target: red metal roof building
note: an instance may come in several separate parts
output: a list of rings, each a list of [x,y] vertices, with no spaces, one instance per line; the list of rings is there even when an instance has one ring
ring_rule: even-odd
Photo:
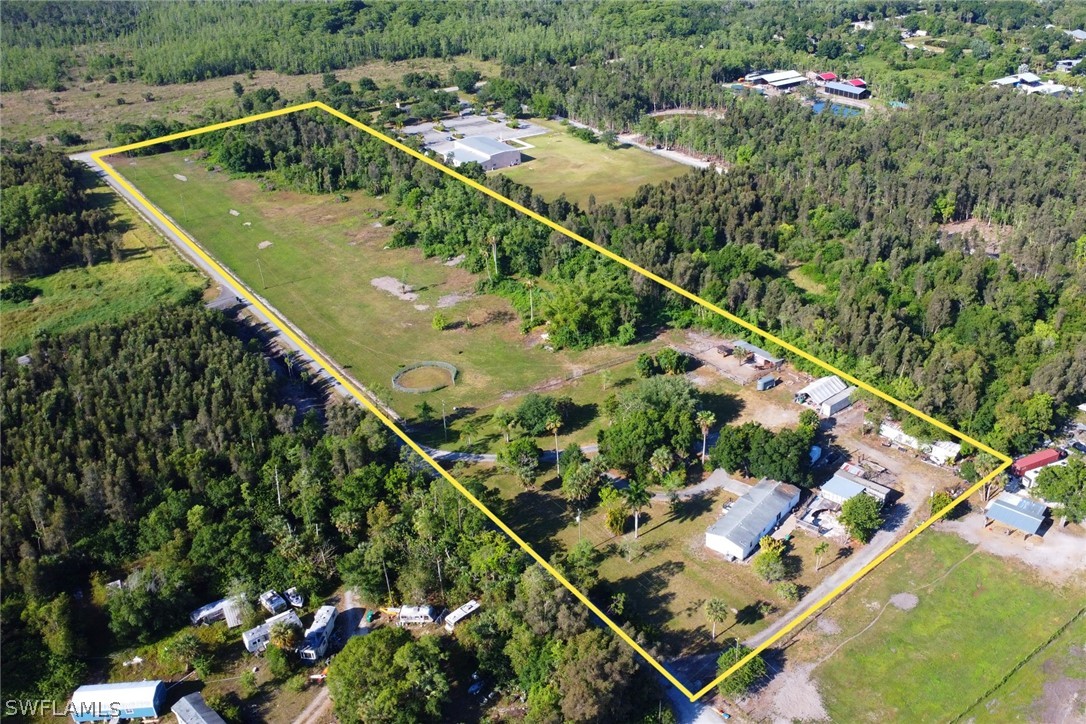
[[[1016,460],[1011,467],[1011,473],[1017,476],[1021,476],[1029,471],[1034,470],[1059,461],[1061,458],[1061,451],[1049,448],[1037,451]]]
[[[856,87],[864,88],[867,86],[866,81],[860,78],[853,78],[846,82]]]
[[[829,72],[825,72],[817,75],[816,78],[822,81],[835,81],[839,78],[835,73]]]

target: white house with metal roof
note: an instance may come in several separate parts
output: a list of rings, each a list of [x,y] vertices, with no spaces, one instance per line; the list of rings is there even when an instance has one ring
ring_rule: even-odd
[[[111,721],[123,719],[156,719],[162,710],[166,692],[165,684],[160,680],[149,681],[86,685],[79,687],[73,694],[68,711],[75,722]]]
[[[732,504],[722,517],[706,531],[705,545],[710,549],[738,560],[744,559],[756,550],[762,537],[771,533],[788,515],[799,502],[800,490],[796,486],[764,478]]]
[[[1047,506],[1041,503],[1010,492],[1004,491],[989,503],[985,513],[986,527],[994,522],[1011,529],[1020,531],[1027,536],[1038,534],[1044,523]]]

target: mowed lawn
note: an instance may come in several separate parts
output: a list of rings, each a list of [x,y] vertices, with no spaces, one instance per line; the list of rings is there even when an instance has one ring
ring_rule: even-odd
[[[57,334],[77,330],[93,324],[120,322],[198,292],[206,286],[206,278],[187,262],[109,189],[103,185],[90,189],[88,193],[92,205],[106,207],[117,217],[123,231],[120,242],[120,261],[104,261],[91,267],[77,266],[61,270],[49,276],[27,280],[27,284],[39,290],[40,294],[34,301],[17,304],[0,302],[3,326],[0,344],[4,350],[20,355],[28,349],[35,335],[41,332]]]
[[[417,249],[385,249],[392,230],[383,225],[385,202],[354,191],[346,200],[286,191],[263,191],[254,179],[235,179],[209,170],[180,151],[147,157],[113,159],[116,168],[215,257],[273,305],[346,370],[405,416],[414,416],[415,406],[425,399],[435,408],[482,407],[550,380],[562,379],[630,355],[630,348],[605,347],[579,352],[550,352],[524,338],[515,311],[505,299],[491,295],[473,296],[476,277],[439,259],[425,259]],[[400,366],[428,359],[454,363],[460,373],[455,386],[423,395],[392,392],[390,379]],[[370,282],[385,277],[406,282],[419,296],[407,302]],[[440,310],[452,323],[452,328],[436,332],[431,324],[440,302],[448,305],[454,295],[461,299]]]
[[[531,121],[552,130],[547,134],[528,138],[523,141],[535,147],[523,151],[525,159],[522,165],[497,172],[530,187],[549,202],[564,194],[568,200],[586,209],[591,195],[600,204],[613,201],[632,195],[640,186],[668,181],[690,171],[688,167],[628,145],[612,150],[602,143],[593,144],[574,137],[559,123],[534,119]]]
[[[823,660],[812,673],[832,721],[947,721],[963,713],[970,704],[1011,672],[1012,668],[1081,609],[1086,593],[1081,587],[1059,588],[1040,579],[1024,565],[980,552],[953,534],[928,531],[893,556],[822,614],[827,621],[810,624],[786,655],[801,662]],[[915,608],[906,611],[888,602],[892,595],[912,592],[918,599]],[[969,714],[984,714],[984,703]],[[1036,691],[1039,682],[1028,685]]]

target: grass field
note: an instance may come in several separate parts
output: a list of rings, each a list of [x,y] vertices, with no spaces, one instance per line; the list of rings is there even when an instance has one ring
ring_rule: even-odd
[[[114,159],[115,167],[216,257],[279,310],[352,375],[408,417],[424,398],[435,408],[480,407],[498,402],[502,397],[636,354],[636,347],[605,347],[579,352],[550,353],[520,333],[519,321],[508,301],[492,295],[473,296],[475,276],[424,256],[416,249],[385,249],[391,230],[381,224],[386,204],[359,192],[347,200],[282,191],[263,192],[256,181],[231,179],[188,160],[183,152],[131,159]],[[456,385],[426,395],[392,392],[390,379],[400,366],[429,359],[453,363],[459,370]],[[431,323],[439,304],[452,326],[444,331],[435,331]],[[408,301],[395,296],[403,279],[418,297]],[[374,286],[374,280],[385,280],[388,290]]]
[[[119,322],[167,304],[179,301],[187,295],[205,288],[206,280],[196,269],[186,262],[126,204],[103,185],[89,191],[91,201],[110,208],[125,229],[121,241],[121,261],[101,263],[92,267],[73,267],[42,278],[29,280],[30,285],[42,291],[35,301],[18,304],[0,303],[0,313],[3,317],[2,349],[20,355],[28,349],[34,336],[40,332],[61,333],[104,322]]]
[[[981,703],[968,712],[969,717],[978,722],[1033,721],[1052,722],[1086,721],[1086,628],[1086,617],[1082,617],[1072,624],[1050,644],[1015,673],[997,690]]]
[[[513,180],[531,187],[534,191],[550,201],[563,194],[571,201],[586,209],[592,195],[601,204],[629,196],[641,186],[670,180],[690,171],[688,167],[627,145],[611,151],[602,143],[592,144],[574,137],[559,123],[534,119],[533,122],[550,129],[551,133],[524,139],[535,148],[523,150],[525,161],[519,166],[499,171]]]
[[[834,721],[946,721],[964,713],[971,703],[1009,673],[1013,667],[1075,614],[1086,599],[1082,586],[1059,588],[1045,582],[1022,565],[979,552],[955,535],[930,531],[905,547],[812,622],[784,655],[790,660],[816,663],[813,674],[829,717]],[[1042,673],[1025,669],[1010,681],[1006,713],[1021,712],[1027,700],[1043,686]],[[901,607],[889,601],[897,594],[915,594],[915,608]],[[969,713],[987,720],[1007,720],[985,714],[996,711],[984,703]],[[1061,649],[1057,644],[1048,656],[1056,656]],[[993,701],[1004,699],[998,692]]]
[[[135,82],[109,83],[103,80],[73,83],[64,91],[32,90],[4,94],[4,137],[40,140],[64,130],[79,133],[86,141],[85,148],[101,148],[107,144],[107,133],[114,124],[124,122],[144,122],[152,118],[184,121],[190,118],[196,126],[208,122],[198,120],[210,105],[225,105],[234,103],[233,82],[240,82],[246,90],[274,87],[286,98],[301,102],[307,85],[319,89],[322,85],[322,74],[285,75],[270,71],[257,71],[252,74],[223,77],[193,83],[158,86]],[[486,77],[500,74],[499,64],[467,56],[446,59],[414,59],[394,62],[376,61],[336,72],[337,78],[354,84],[361,76],[369,77],[382,86],[398,82],[408,72],[435,72],[444,77],[453,65],[477,68]],[[78,69],[73,75],[83,75]]]

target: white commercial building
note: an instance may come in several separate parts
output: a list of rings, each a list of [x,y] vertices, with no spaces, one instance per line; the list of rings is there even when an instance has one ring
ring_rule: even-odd
[[[447,163],[451,163],[455,166],[471,162],[479,163],[485,171],[489,171],[519,165],[522,158],[521,151],[502,142],[485,136],[472,136],[435,146],[434,150],[442,156]]]

